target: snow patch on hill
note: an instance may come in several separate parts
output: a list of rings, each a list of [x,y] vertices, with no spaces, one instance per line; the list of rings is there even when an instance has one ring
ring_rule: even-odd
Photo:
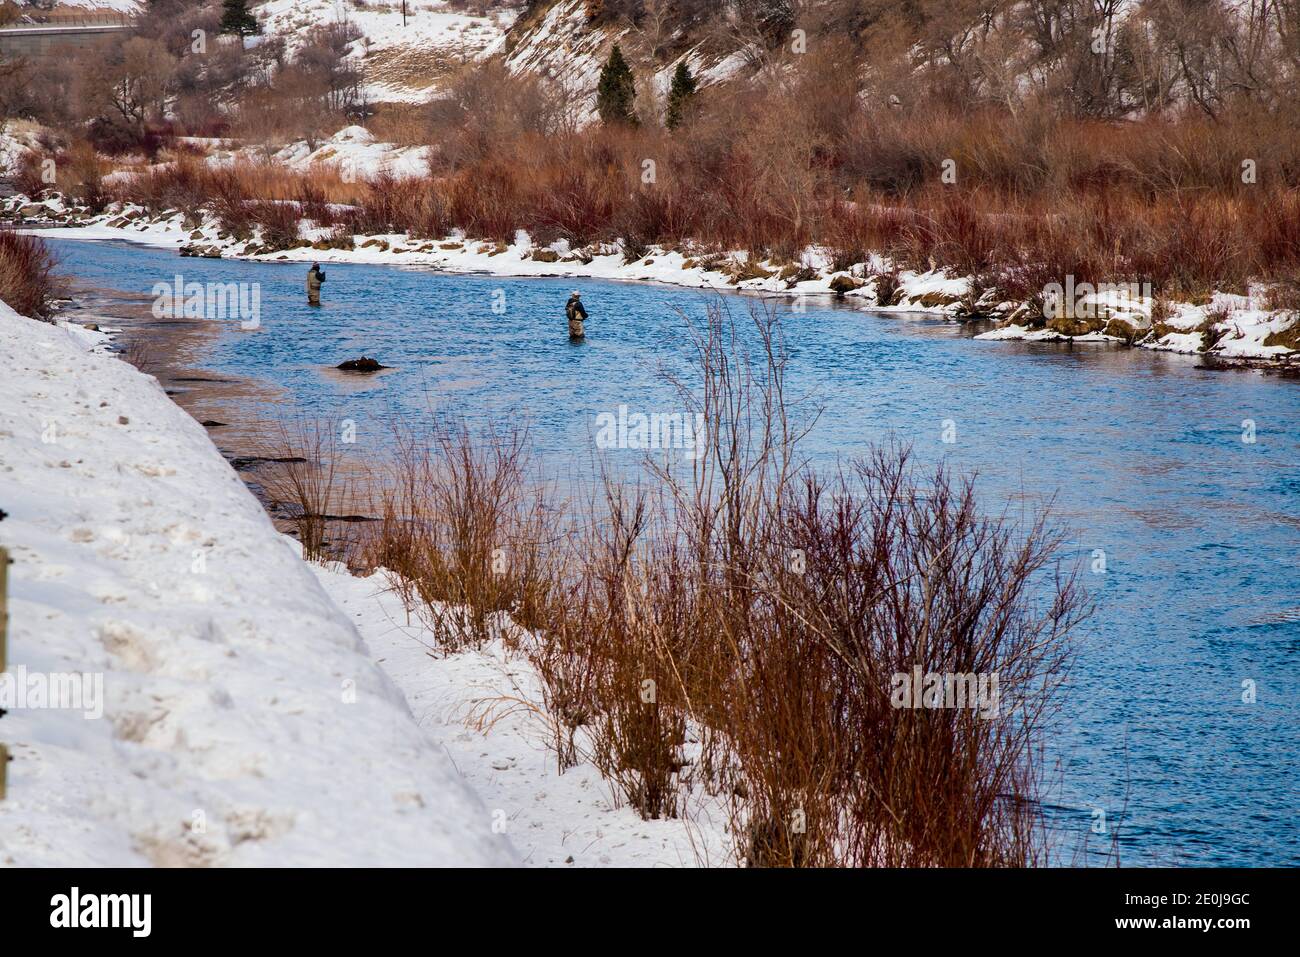
[[[631,59],[634,71],[641,80],[649,85],[657,98],[662,99],[666,94],[679,61],[685,61],[702,87],[730,78],[744,69],[746,61],[742,51],[733,51],[724,55],[706,52],[702,46],[696,46],[669,62],[658,65],[638,56],[638,39],[634,30],[624,25],[590,23],[587,0],[558,0],[534,19],[518,21],[500,44],[506,67],[517,75],[543,76],[561,84],[581,101],[581,121],[589,122],[595,119],[595,93],[601,70],[616,42]]]
[[[396,177],[424,176],[429,173],[430,148],[426,147],[405,147],[379,141],[362,126],[348,126],[314,148],[305,141],[295,141],[271,155],[270,162],[302,173],[316,165],[332,166],[359,181],[386,173]],[[218,166],[229,164],[241,159],[253,162],[264,159],[263,152],[254,146],[235,150],[217,149],[208,156],[207,163]]]
[[[214,865],[508,865],[518,860],[507,839],[493,832],[491,817],[439,746],[413,722],[403,695],[373,662],[356,630],[324,593],[290,541],[280,535],[197,423],[167,398],[157,381],[104,351],[104,335],[73,326],[34,322],[0,304],[0,506],[0,543],[10,550],[10,639],[0,736],[11,752],[7,798],[0,802],[0,866]],[[18,676],[27,691],[50,686],[62,674],[83,695],[78,707],[35,707],[37,700],[16,701]]]
[[[351,46],[351,54],[357,58],[365,78],[364,97],[372,101],[422,102],[435,93],[440,80],[461,64],[475,60],[497,45],[518,14],[518,8],[510,6],[489,10],[482,16],[454,9],[447,0],[407,0],[405,22],[400,2],[354,2],[350,0],[270,0],[254,8],[266,34],[283,36],[290,52],[302,45],[311,26],[348,21],[362,34]]]
[[[31,152],[40,150],[38,135],[41,130],[40,125],[27,120],[9,119],[0,124],[0,177],[12,175],[18,168],[24,156]]]
[[[98,12],[114,12],[126,14],[135,13],[143,7],[145,0],[60,0],[55,9],[57,13],[69,12],[64,8],[73,8],[77,11],[92,14]]]

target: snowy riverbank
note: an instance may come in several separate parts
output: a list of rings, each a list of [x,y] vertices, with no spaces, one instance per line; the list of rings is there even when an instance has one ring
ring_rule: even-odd
[[[359,579],[337,566],[311,566],[323,587],[356,626],[379,664],[405,694],[419,725],[442,746],[508,834],[524,863],[530,866],[610,867],[671,867],[734,864],[728,835],[726,807],[695,790],[690,797],[690,819],[644,820],[633,809],[614,802],[610,784],[586,759],[559,775],[554,750],[548,747],[551,725],[543,706],[541,680],[524,654],[507,651],[502,641],[444,656],[427,627],[408,615],[399,597],[387,588],[387,572]]]
[[[35,204],[17,196],[0,203],[0,211],[71,223],[39,232],[52,238],[123,241],[176,250],[183,256],[222,257],[269,261],[386,264],[507,277],[561,277],[661,283],[692,288],[738,291],[786,297],[798,304],[799,297],[839,295],[879,311],[933,313],[961,319],[979,316],[996,318],[998,327],[981,335],[981,339],[1113,343],[1188,354],[1201,353],[1228,361],[1286,363],[1300,355],[1300,313],[1264,307],[1267,289],[1248,297],[1218,293],[1205,303],[1157,302],[1149,296],[1121,297],[1104,292],[1071,298],[1064,319],[1045,321],[1025,304],[993,301],[992,291],[973,292],[970,277],[951,276],[941,269],[919,272],[895,269],[879,255],[848,269],[834,270],[828,252],[810,247],[796,263],[753,262],[743,253],[722,254],[652,247],[630,261],[621,244],[609,243],[574,249],[564,241],[538,246],[521,230],[512,243],[490,243],[456,235],[435,241],[399,234],[338,236],[333,230],[301,223],[299,246],[269,249],[256,238],[240,240],[225,233],[215,216],[188,226],[181,212],[152,217],[141,207],[116,205],[100,215],[68,208],[57,198]]]
[[[0,865],[510,865],[519,857],[439,744],[416,725],[402,693],[373,661],[360,637],[196,423],[168,399],[156,381],[103,351],[99,334],[27,320],[0,306],[0,510],[0,543],[11,551],[8,673],[0,678],[0,738],[10,749],[7,796],[0,804]]]

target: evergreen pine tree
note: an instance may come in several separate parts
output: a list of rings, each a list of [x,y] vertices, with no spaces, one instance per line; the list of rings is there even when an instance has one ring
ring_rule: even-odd
[[[684,121],[689,102],[697,91],[697,82],[684,61],[678,63],[668,94],[665,122],[668,129],[675,129]]]
[[[234,34],[245,37],[261,33],[260,27],[256,19],[246,8],[246,0],[223,0],[223,12],[219,29],[222,34]]]
[[[615,43],[608,60],[602,69],[597,88],[597,109],[604,123],[621,123],[636,124],[635,103],[635,80],[619,46]]]

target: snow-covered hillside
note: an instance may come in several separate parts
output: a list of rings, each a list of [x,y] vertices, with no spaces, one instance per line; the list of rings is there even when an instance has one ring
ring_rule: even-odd
[[[296,141],[275,152],[269,159],[277,167],[304,172],[319,164],[336,168],[343,174],[362,180],[386,174],[398,177],[423,176],[428,174],[429,147],[405,147],[378,141],[365,127],[347,126],[313,149],[306,141]],[[215,166],[225,165],[240,159],[256,161],[264,158],[258,147],[231,149],[219,147],[210,152],[206,162]]]
[[[372,102],[422,102],[437,91],[438,83],[461,64],[474,60],[497,48],[523,5],[509,0],[483,0],[477,3],[456,3],[451,0],[406,0],[404,17],[402,0],[250,0],[249,9],[260,23],[264,37],[282,37],[291,53],[304,43],[312,26],[349,22],[361,35],[349,48],[363,72],[365,98]],[[64,17],[100,13],[135,13],[144,7],[144,0],[61,0],[57,14]]]
[[[401,0],[382,2],[359,0],[269,0],[252,8],[267,34],[283,36],[291,51],[300,44],[311,26],[348,21],[362,34],[350,47],[364,73],[366,98],[372,101],[421,102],[435,92],[439,81],[461,64],[476,59],[497,45],[517,15],[517,6],[484,4],[484,16],[457,9],[447,0],[407,0],[405,20]]]
[[[743,68],[746,59],[740,51],[721,53],[706,50],[703,45],[694,46],[667,63],[653,61],[645,55],[646,38],[642,32],[625,23],[612,22],[592,23],[587,0],[554,0],[537,5],[532,13],[516,22],[498,47],[507,66],[514,74],[544,76],[561,83],[580,98],[587,110],[587,119],[594,117],[595,92],[601,69],[615,43],[620,44],[639,76],[650,84],[656,99],[666,94],[678,61],[685,60],[701,87],[733,76]]]
[[[11,750],[7,796],[0,804],[0,865],[509,865],[517,854],[441,748],[416,725],[401,693],[374,663],[357,631],[325,594],[289,540],[281,536],[198,424],[166,397],[157,381],[101,350],[102,334],[24,319],[0,302],[0,510],[0,543],[11,551],[8,672],[0,678],[0,738]]]
[[[0,122],[0,177],[10,175],[17,170],[24,155],[39,148],[38,136],[41,128],[38,124],[25,120],[9,118]]]
[[[79,11],[91,14],[102,12],[111,12],[129,14],[137,12],[144,4],[144,0],[59,0],[55,9],[60,12],[75,12]]]

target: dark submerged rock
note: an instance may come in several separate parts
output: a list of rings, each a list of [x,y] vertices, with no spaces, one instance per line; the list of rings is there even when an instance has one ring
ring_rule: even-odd
[[[368,373],[390,368],[381,364],[375,359],[363,356],[359,358],[345,361],[336,366],[338,370],[350,372],[357,372]]]

